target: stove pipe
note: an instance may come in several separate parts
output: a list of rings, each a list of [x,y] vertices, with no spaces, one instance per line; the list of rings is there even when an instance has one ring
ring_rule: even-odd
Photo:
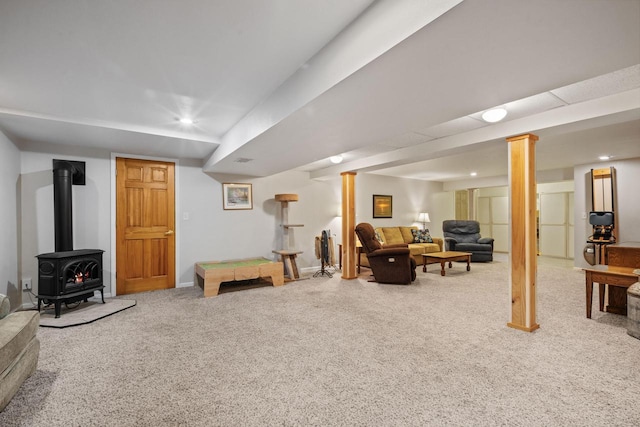
[[[55,252],[73,251],[73,228],[72,205],[72,184],[84,185],[84,162],[57,160],[53,160],[54,213]]]

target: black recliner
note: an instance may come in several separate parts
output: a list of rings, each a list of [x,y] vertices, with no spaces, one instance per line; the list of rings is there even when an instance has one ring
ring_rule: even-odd
[[[480,234],[480,226],[478,221],[470,220],[445,220],[443,223],[443,231],[445,243],[445,250],[450,251],[468,252],[472,254],[471,259],[472,262],[487,262],[493,260],[493,245],[494,239],[489,237],[482,238]]]

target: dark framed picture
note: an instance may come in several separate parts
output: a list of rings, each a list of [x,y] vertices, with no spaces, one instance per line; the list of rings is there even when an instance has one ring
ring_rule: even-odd
[[[236,183],[223,183],[223,210],[233,210],[252,209],[252,184]]]
[[[392,195],[373,195],[373,218],[392,218]]]

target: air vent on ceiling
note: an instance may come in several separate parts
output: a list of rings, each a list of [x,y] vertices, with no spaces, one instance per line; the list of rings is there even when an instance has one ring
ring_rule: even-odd
[[[253,159],[245,158],[237,158],[235,161],[235,162],[240,163],[245,163],[253,161]]]

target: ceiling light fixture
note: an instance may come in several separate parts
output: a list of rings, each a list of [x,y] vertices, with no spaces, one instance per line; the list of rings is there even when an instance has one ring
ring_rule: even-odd
[[[477,172],[472,172],[471,171],[470,176],[474,177],[477,176]]]
[[[342,162],[343,161],[343,157],[340,155],[335,155],[337,156],[332,156],[330,157],[330,161],[334,164],[338,164]]]
[[[611,156],[605,155],[601,155],[603,156],[599,156],[599,160],[603,160],[602,161],[611,159]]]
[[[184,117],[185,118],[180,118],[178,119],[181,124],[190,125],[194,124],[195,122],[193,119]]]
[[[487,122],[492,123],[498,122],[505,118],[507,114],[507,110],[503,108],[494,108],[496,109],[492,109],[485,111],[482,115],[482,119]]]

